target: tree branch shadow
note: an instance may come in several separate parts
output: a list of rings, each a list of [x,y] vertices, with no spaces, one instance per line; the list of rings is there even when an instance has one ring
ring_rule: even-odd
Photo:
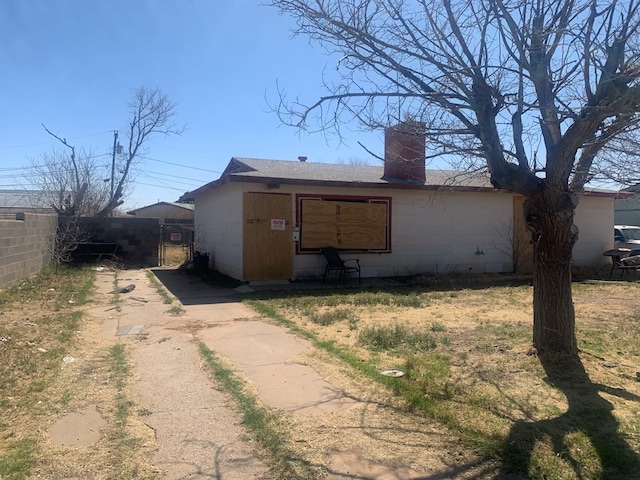
[[[503,446],[503,457],[508,465],[530,475],[536,476],[540,468],[533,456],[534,450],[543,442],[551,446],[555,455],[571,467],[577,479],[595,478],[612,479],[637,479],[640,471],[640,458],[619,431],[619,422],[613,414],[614,406],[600,395],[606,393],[630,401],[640,402],[640,397],[625,390],[592,383],[581,361],[560,364],[550,359],[541,358],[541,363],[547,375],[546,381],[565,394],[568,405],[566,412],[554,418],[536,421],[517,421],[513,426]],[[580,448],[570,437],[576,435],[584,436],[599,459],[599,465],[588,464],[579,458]]]

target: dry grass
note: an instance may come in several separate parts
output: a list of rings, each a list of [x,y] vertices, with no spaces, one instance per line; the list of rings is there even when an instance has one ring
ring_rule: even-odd
[[[145,450],[142,446],[146,432],[134,433],[132,427],[136,422],[123,417],[133,405],[126,396],[126,351],[102,339],[99,322],[92,322],[87,310],[96,307],[90,303],[90,295],[96,272],[85,268],[63,268],[56,274],[47,272],[0,292],[0,429],[0,479],[5,480],[20,480],[30,478],[62,479],[73,478],[112,479],[149,479],[153,477],[144,460]],[[62,416],[96,404],[107,424],[102,430],[102,440],[96,445],[68,447],[54,444],[48,434],[53,424]],[[99,310],[114,308],[104,304]]]
[[[581,364],[559,370],[529,354],[531,330],[531,286],[515,279],[506,284],[490,278],[484,282],[464,286],[457,278],[380,290],[348,290],[271,293],[252,302],[265,313],[311,339],[316,347],[305,359],[336,387],[358,400],[355,407],[328,415],[302,417],[291,414],[285,418],[287,446],[315,467],[329,469],[337,453],[362,457],[373,463],[437,478],[635,479],[640,468],[640,383],[636,375],[640,365],[640,282],[575,282],[574,289]],[[154,442],[134,415],[135,407],[122,384],[128,375],[126,348],[101,339],[99,322],[93,322],[85,304],[95,274],[87,270],[71,270],[59,275],[45,274],[0,293],[0,476],[1,480],[82,478],[145,479],[157,475],[144,460]],[[98,446],[69,448],[53,445],[45,434],[55,419],[66,413],[76,411],[90,403],[98,404],[107,424]],[[405,377],[386,378],[378,373],[387,366],[405,370]],[[109,304],[94,304],[102,312],[114,307]],[[77,361],[65,364],[67,354]]]
[[[163,265],[168,266],[179,266],[185,264],[189,259],[189,246],[177,245],[166,244],[162,246]]]
[[[434,456],[408,444],[408,430],[418,446],[427,444],[446,458],[457,438],[463,442],[465,460],[474,465],[497,458],[498,465],[473,478],[510,478],[567,479],[640,478],[640,383],[636,375],[640,367],[640,329],[639,282],[593,282],[574,283],[581,364],[556,367],[530,355],[532,289],[527,283],[504,286],[487,284],[464,289],[420,284],[395,289],[284,294],[276,298],[262,297],[256,305],[314,340],[326,353],[309,361],[357,398],[382,398],[377,415],[368,414],[372,424],[391,414],[395,423],[419,426],[425,434],[404,428],[385,430],[386,441],[368,440],[367,448],[382,462],[392,462],[383,452],[392,444],[402,463],[427,472]],[[348,436],[335,433],[324,444],[314,437],[314,450],[329,455],[338,436],[344,444],[347,438],[362,445],[365,440],[350,429]],[[385,367],[402,368],[407,374],[401,379],[382,379],[376,372]],[[350,420],[336,417],[333,427],[339,433]],[[293,435],[305,437],[304,430],[314,431],[311,425],[303,425]],[[393,401],[385,391],[394,393]]]

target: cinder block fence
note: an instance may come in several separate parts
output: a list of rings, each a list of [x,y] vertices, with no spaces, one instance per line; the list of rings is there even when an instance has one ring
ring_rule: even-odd
[[[8,213],[0,215],[0,288],[5,287],[22,279],[38,273],[51,261],[51,245],[55,235],[58,218],[56,214],[21,213]]]
[[[59,217],[54,213],[42,213],[20,212],[8,209],[0,211],[0,289],[40,272],[52,259],[52,248]],[[131,218],[116,217],[112,218],[81,218],[81,225],[90,237],[90,242],[118,244],[118,261],[129,266],[147,267],[158,265],[161,228],[157,218]]]

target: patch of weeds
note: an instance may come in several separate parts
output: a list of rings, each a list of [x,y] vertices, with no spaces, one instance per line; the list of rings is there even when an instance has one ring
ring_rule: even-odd
[[[200,341],[198,345],[200,353],[204,360],[206,368],[213,377],[235,401],[241,413],[244,425],[251,433],[255,440],[268,455],[270,466],[275,478],[285,478],[293,480],[319,479],[327,475],[324,470],[297,455],[287,444],[286,427],[276,412],[259,405],[255,397],[247,392],[241,379],[231,370],[224,365],[212,350]]]
[[[173,315],[181,315],[185,312],[184,307],[183,309],[181,305],[174,305],[164,312]]]
[[[59,402],[61,406],[65,407],[69,405],[73,397],[73,393],[72,391],[67,389],[62,394]]]
[[[605,355],[609,353],[610,345],[607,333],[599,329],[582,329],[579,341],[579,345],[581,349],[599,355]]]
[[[398,307],[421,308],[425,305],[422,298],[418,293],[411,291],[405,294],[400,294],[396,292],[376,291],[368,291],[355,294],[353,298],[353,304],[357,306],[391,306]]]
[[[130,479],[139,478],[139,467],[135,462],[131,462],[131,455],[133,451],[142,447],[143,443],[142,439],[130,435],[128,431],[128,425],[132,409],[136,405],[127,396],[126,389],[130,368],[124,344],[118,343],[109,348],[109,354],[111,378],[111,383],[115,389],[115,402],[113,426],[107,437],[109,444],[113,466],[119,473],[119,478],[125,478]]]
[[[432,398],[445,399],[450,400],[456,395],[461,393],[460,387],[449,380],[451,364],[451,356],[434,353],[428,354],[412,355],[407,358],[405,364],[406,378],[410,391],[416,391],[423,395]]]
[[[429,333],[417,331],[403,325],[397,323],[391,327],[386,326],[368,327],[361,330],[358,337],[358,341],[361,345],[370,347],[374,349],[389,351],[405,348],[418,351],[432,350],[437,347],[436,340]]]
[[[36,393],[43,392],[46,388],[48,383],[44,380],[38,380],[30,383],[29,388],[29,392],[32,393]]]
[[[57,335],[59,343],[64,344],[71,343],[77,334],[83,314],[81,311],[75,311],[67,314],[63,314],[58,317],[59,330]]]
[[[109,349],[110,358],[111,376],[112,383],[116,390],[117,410],[120,414],[117,419],[119,423],[125,424],[126,420],[126,415],[128,412],[126,397],[124,390],[126,384],[126,380],[130,370],[126,357],[124,344],[118,342]]]
[[[6,447],[4,452],[0,454],[0,478],[4,480],[23,480],[28,478],[28,475],[35,462],[34,458],[38,450],[37,440],[30,438],[26,438],[11,443]]]
[[[337,322],[347,320],[350,324],[353,322],[357,323],[357,316],[352,310],[345,308],[336,308],[320,313],[314,312],[309,315],[309,319],[316,324],[326,326],[333,324]]]
[[[508,323],[496,323],[486,324],[485,327],[486,331],[497,340],[511,340],[515,341],[528,339],[531,333],[529,328],[524,326],[520,321],[516,324]]]
[[[357,315],[353,315],[355,316],[350,317],[348,322],[349,330],[353,331],[356,330],[357,330],[358,326],[359,317]]]
[[[120,294],[118,293],[119,285],[118,274],[114,275],[113,286],[113,290],[111,302],[112,304],[116,305],[116,311],[119,312],[121,311],[120,298]]]
[[[437,322],[433,322],[430,326],[430,330],[433,332],[444,332],[446,331],[446,327],[443,323]]]
[[[157,292],[163,299],[163,304],[172,304],[173,300],[162,284],[158,280],[154,274],[150,270],[146,270],[146,275],[150,282]]]
[[[83,313],[75,310],[79,304],[86,303],[96,273],[88,268],[60,267],[57,274],[47,269],[28,280],[24,280],[0,292],[0,309],[3,313],[0,317],[0,362],[4,367],[0,376],[0,409],[5,415],[0,414],[0,476],[3,480],[29,478],[29,471],[37,462],[39,447],[37,439],[28,437],[33,430],[32,423],[58,410],[65,401],[55,390],[61,371],[62,358],[71,350],[77,339],[77,331],[81,328]],[[30,313],[14,314],[26,310]]]

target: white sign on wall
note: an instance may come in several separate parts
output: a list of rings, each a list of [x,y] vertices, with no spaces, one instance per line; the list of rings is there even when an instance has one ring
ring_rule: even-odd
[[[285,230],[286,228],[286,221],[283,219],[271,219],[271,230]]]

